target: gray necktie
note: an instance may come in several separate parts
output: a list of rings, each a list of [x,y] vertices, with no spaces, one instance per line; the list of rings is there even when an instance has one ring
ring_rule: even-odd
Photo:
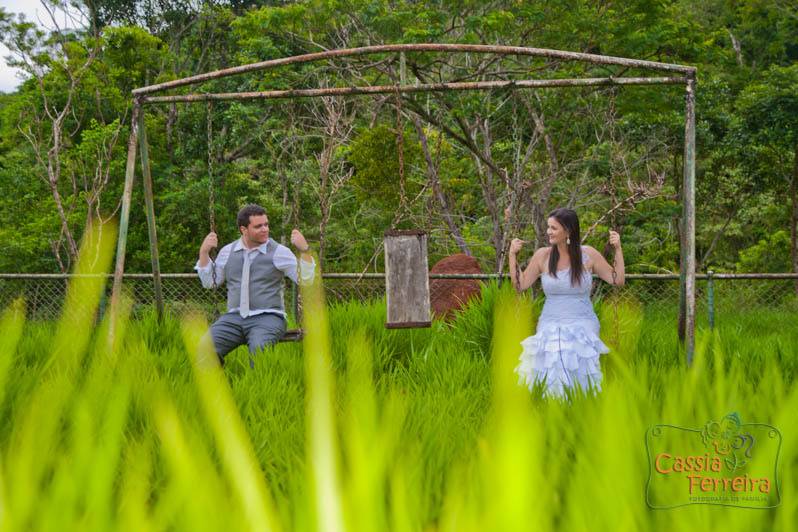
[[[248,317],[250,311],[249,300],[250,263],[250,250],[244,249],[244,260],[242,272],[241,285],[240,289],[241,291],[239,311],[239,314],[244,318]]]

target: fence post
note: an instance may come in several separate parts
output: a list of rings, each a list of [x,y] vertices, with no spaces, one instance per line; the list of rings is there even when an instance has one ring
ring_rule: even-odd
[[[714,287],[713,276],[714,272],[712,270],[708,270],[707,275],[707,286],[708,308],[709,325],[710,329],[714,329],[714,318],[715,314],[714,309]]]

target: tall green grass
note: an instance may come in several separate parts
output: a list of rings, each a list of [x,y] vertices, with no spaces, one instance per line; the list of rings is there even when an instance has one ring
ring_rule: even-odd
[[[514,372],[522,338],[532,333],[540,302],[516,298],[507,288],[492,285],[451,324],[436,322],[429,330],[385,330],[385,308],[378,302],[324,306],[318,285],[305,294],[306,339],[300,344],[282,344],[259,355],[252,371],[244,348],[231,354],[222,370],[203,338],[207,325],[200,318],[157,320],[153,315],[134,321],[118,315],[111,343],[108,321],[94,323],[101,280],[86,278],[82,284],[71,286],[64,319],[54,324],[25,323],[23,302],[8,308],[0,320],[0,529],[7,530],[228,530],[664,530],[708,528],[730,530],[791,530],[798,521],[796,432],[792,425],[798,401],[795,383],[798,337],[793,316],[783,313],[726,315],[715,332],[700,328],[695,364],[687,369],[675,332],[675,311],[651,311],[629,303],[618,307],[618,345],[613,345],[614,307],[598,308],[603,336],[614,352],[603,358],[604,390],[596,396],[575,393],[568,401],[547,400],[518,386]],[[783,435],[780,469],[782,504],[775,509],[757,510],[697,505],[670,510],[649,510],[644,499],[648,468],[645,441],[646,429],[659,422],[696,428],[735,410],[745,420],[775,425]],[[93,243],[92,263],[81,261],[82,272],[104,271],[110,260],[110,248]]]

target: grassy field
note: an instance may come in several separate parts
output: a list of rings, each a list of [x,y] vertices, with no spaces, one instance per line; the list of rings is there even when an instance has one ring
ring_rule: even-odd
[[[793,420],[797,408],[798,334],[794,315],[781,311],[729,314],[715,331],[700,330],[696,362],[687,369],[676,337],[673,310],[648,311],[628,304],[619,309],[617,346],[612,308],[599,308],[603,337],[614,351],[603,358],[604,390],[596,396],[576,394],[567,401],[548,400],[519,386],[513,373],[521,339],[532,333],[539,304],[492,286],[452,324],[436,323],[428,330],[387,331],[382,304],[353,302],[326,308],[312,291],[305,296],[306,338],[302,343],[284,344],[260,354],[252,371],[244,349],[230,355],[223,370],[216,366],[201,338],[207,325],[197,318],[128,320],[123,310],[109,337],[109,321],[92,323],[101,285],[87,278],[70,287],[65,316],[59,323],[25,323],[21,305],[7,309],[0,324],[0,530],[242,530],[669,530],[709,528],[727,530],[791,530],[798,521],[796,433]],[[767,423],[781,430],[778,470],[779,505],[771,509],[751,509],[706,505],[654,510],[645,503],[649,466],[646,431],[656,423],[698,427],[736,411],[744,422]],[[111,250],[105,250],[83,271],[105,271]]]

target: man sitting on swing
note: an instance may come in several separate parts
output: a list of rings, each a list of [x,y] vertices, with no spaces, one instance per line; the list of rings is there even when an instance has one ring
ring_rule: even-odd
[[[218,236],[211,231],[202,242],[199,252],[199,259],[195,267],[204,288],[215,288],[227,281],[227,311],[211,326],[210,331],[215,350],[221,362],[228,353],[241,345],[247,345],[250,353],[250,365],[254,367],[254,355],[261,350],[280,341],[286,331],[286,316],[283,297],[285,276],[297,283],[312,283],[315,273],[315,261],[309,253],[308,243],[300,231],[295,228],[291,234],[291,244],[301,253],[301,266],[293,253],[286,247],[269,238],[269,223],[265,210],[257,205],[251,204],[243,207],[236,216],[241,238],[221,248],[215,261],[210,258],[211,249],[218,247]]]

